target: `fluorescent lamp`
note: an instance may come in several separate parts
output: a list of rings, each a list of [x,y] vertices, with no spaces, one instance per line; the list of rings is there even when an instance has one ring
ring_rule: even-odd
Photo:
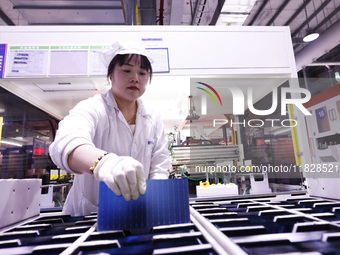
[[[310,42],[315,40],[319,37],[319,33],[313,32],[312,33],[308,33],[303,39],[304,42]]]
[[[1,140],[0,143],[1,145],[1,143],[5,144],[10,145],[21,147],[22,147],[22,145],[18,143],[6,141]]]
[[[241,23],[243,24],[244,22],[248,16],[249,15],[241,14],[220,14],[219,19],[218,17],[218,22],[223,23]]]
[[[279,128],[275,130],[270,134],[275,135],[282,134],[288,132],[292,130],[289,128]]]

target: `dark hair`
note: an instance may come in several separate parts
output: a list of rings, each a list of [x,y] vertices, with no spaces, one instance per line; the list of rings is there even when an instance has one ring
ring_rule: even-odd
[[[120,64],[118,65],[121,66],[125,63],[129,63],[134,57],[136,57],[140,56],[140,68],[143,69],[147,70],[150,76],[150,81],[152,77],[152,67],[150,62],[147,57],[143,55],[133,54],[117,54],[111,61],[108,67],[107,76],[109,78],[111,74],[114,70],[116,64]]]

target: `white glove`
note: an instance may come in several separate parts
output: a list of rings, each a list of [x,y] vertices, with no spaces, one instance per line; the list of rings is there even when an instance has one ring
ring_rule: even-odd
[[[145,194],[146,188],[146,181],[144,172],[142,164],[136,160],[130,157],[126,156],[118,156],[112,153],[110,153],[101,159],[98,164],[95,168],[93,173],[95,178],[100,181],[105,182],[108,187],[117,195],[119,196],[123,195],[126,201],[130,201],[131,197],[135,200],[139,199],[139,194]]]

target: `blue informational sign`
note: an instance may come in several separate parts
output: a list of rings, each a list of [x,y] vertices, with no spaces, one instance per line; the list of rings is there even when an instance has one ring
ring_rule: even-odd
[[[320,108],[316,110],[317,118],[322,120],[323,119],[325,118],[326,114],[325,110],[322,108]]]
[[[6,49],[7,45],[5,44],[0,44],[0,78],[3,78],[4,76],[5,58],[6,56]]]

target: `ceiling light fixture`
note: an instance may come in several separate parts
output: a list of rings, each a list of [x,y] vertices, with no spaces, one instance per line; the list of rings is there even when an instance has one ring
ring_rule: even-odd
[[[312,31],[312,30],[308,32],[308,31],[307,29],[307,33],[306,35],[303,39],[304,42],[310,42],[315,40],[319,37],[319,33],[315,32]]]
[[[307,15],[306,4],[304,7],[305,11],[307,26],[306,34],[303,38],[303,41],[306,42],[310,42],[315,40],[319,37],[319,33],[315,32],[314,30],[309,27],[308,17]]]
[[[283,134],[284,133],[289,132],[292,130],[289,128],[279,128],[270,133],[273,135]]]

